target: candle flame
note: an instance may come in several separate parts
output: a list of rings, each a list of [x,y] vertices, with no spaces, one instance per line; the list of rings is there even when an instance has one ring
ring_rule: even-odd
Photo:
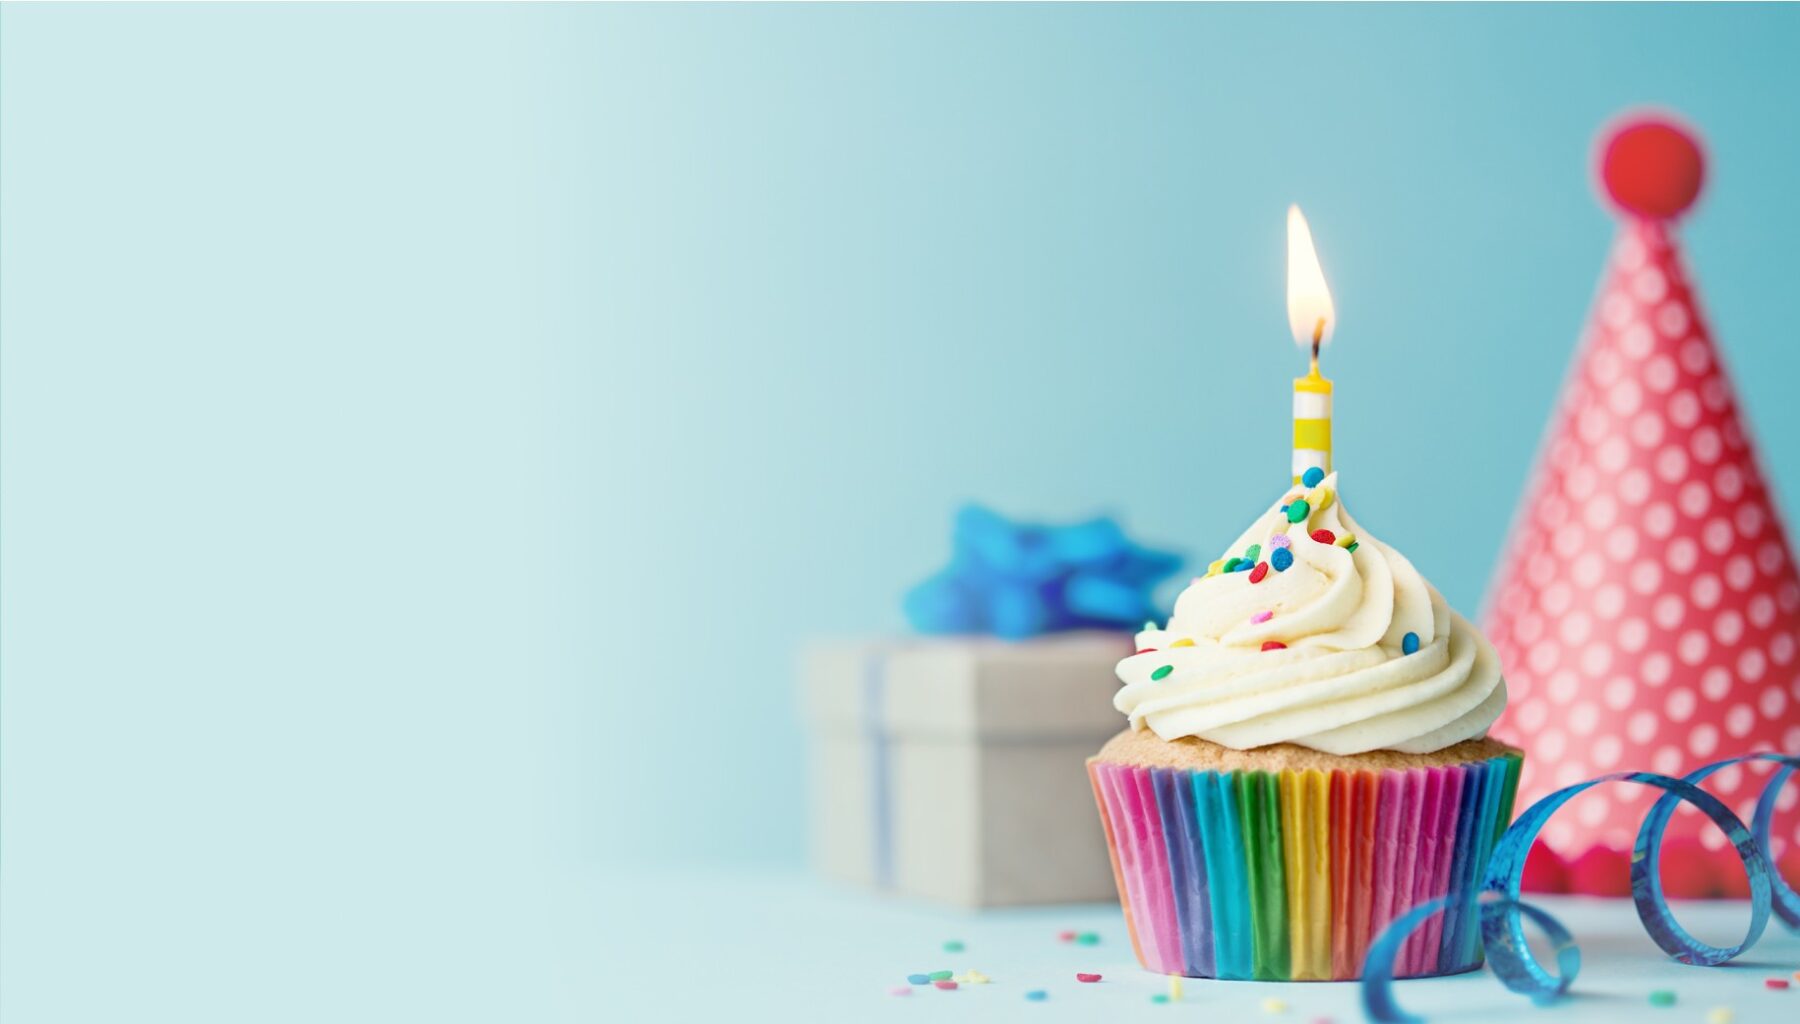
[[[1287,230],[1288,236],[1287,308],[1291,331],[1297,344],[1306,349],[1328,343],[1335,326],[1335,312],[1333,302],[1323,275],[1307,221],[1297,205],[1291,205],[1288,212]]]

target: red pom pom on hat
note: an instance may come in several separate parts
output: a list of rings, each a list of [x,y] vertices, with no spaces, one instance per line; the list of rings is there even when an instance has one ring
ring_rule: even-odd
[[[1676,218],[1688,208],[1699,194],[1704,174],[1704,161],[1700,145],[1692,132],[1664,114],[1638,114],[1623,119],[1602,137],[1599,174],[1606,192],[1621,210],[1647,219],[1660,220]]]

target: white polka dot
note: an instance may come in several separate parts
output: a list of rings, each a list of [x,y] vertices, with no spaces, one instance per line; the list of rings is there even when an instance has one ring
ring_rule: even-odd
[[[1784,630],[1775,634],[1770,640],[1769,647],[1770,656],[1777,665],[1786,666],[1792,661],[1795,654],[1795,641],[1792,634]]]
[[[1609,770],[1616,766],[1622,753],[1622,744],[1617,736],[1610,734],[1605,734],[1596,739],[1591,749],[1592,756],[1597,767]]]
[[[1616,264],[1625,271],[1635,271],[1643,265],[1646,257],[1646,249],[1641,240],[1634,235],[1626,234],[1619,238],[1613,253]]]
[[[1634,743],[1640,745],[1646,743],[1654,737],[1658,721],[1657,714],[1647,709],[1641,709],[1632,713],[1626,723],[1626,736]]]
[[[1707,522],[1701,531],[1701,541],[1706,550],[1714,555],[1722,555],[1733,545],[1735,533],[1729,521],[1722,517],[1715,517]]]
[[[1539,732],[1533,744],[1535,755],[1549,761],[1553,761],[1560,757],[1563,751],[1565,742],[1563,734],[1559,730],[1552,728]]]
[[[1669,719],[1676,722],[1683,722],[1692,716],[1697,706],[1697,702],[1692,692],[1684,687],[1679,687],[1670,691],[1665,703],[1665,712]]]
[[[1645,507],[1642,520],[1645,531],[1655,538],[1660,539],[1668,537],[1674,528],[1675,515],[1671,506],[1662,502],[1655,502]]]
[[[1710,648],[1710,641],[1705,633],[1698,630],[1689,630],[1680,637],[1677,644],[1677,654],[1683,663],[1692,666],[1703,660]]]
[[[1632,505],[1639,505],[1649,496],[1651,483],[1649,476],[1645,471],[1639,468],[1631,468],[1620,476],[1617,487],[1621,499]]]
[[[1568,718],[1569,727],[1576,733],[1580,735],[1588,735],[1593,732],[1599,718],[1599,710],[1592,702],[1584,701],[1575,706],[1571,711]]]
[[[1786,752],[1800,754],[1800,724],[1786,728],[1783,734],[1782,741],[1782,750]]]
[[[1666,746],[1657,750],[1651,760],[1652,771],[1666,775],[1676,775],[1680,770],[1684,760],[1682,752],[1674,746]]]
[[[1609,494],[1599,494],[1586,503],[1583,510],[1583,519],[1590,528],[1596,531],[1604,530],[1612,523],[1617,513],[1617,501]]]
[[[1655,340],[1649,326],[1641,321],[1629,324],[1620,335],[1619,344],[1620,350],[1630,358],[1640,360],[1649,355],[1654,346]]]
[[[1668,282],[1661,270],[1654,266],[1645,266],[1632,279],[1632,291],[1637,298],[1647,303],[1660,302],[1667,294]]]
[[[1561,669],[1549,678],[1548,695],[1553,702],[1566,705],[1579,693],[1580,681],[1576,674],[1568,669]]]
[[[1587,613],[1577,610],[1563,617],[1559,629],[1559,635],[1565,644],[1571,646],[1579,645],[1586,641],[1591,631],[1591,618]]]
[[[1765,524],[1765,518],[1763,510],[1758,504],[1747,504],[1740,507],[1735,517],[1736,524],[1741,535],[1748,539],[1753,539],[1759,535]]]
[[[1659,478],[1669,483],[1677,483],[1686,477],[1688,465],[1688,456],[1683,448],[1671,444],[1660,451],[1654,459],[1654,468]]]
[[[1660,585],[1662,574],[1660,566],[1653,561],[1645,560],[1633,565],[1629,574],[1628,581],[1633,590],[1640,595],[1647,595],[1656,591]]]
[[[1693,338],[1684,343],[1680,349],[1679,355],[1683,368],[1695,376],[1702,376],[1710,370],[1712,362],[1709,346],[1699,338]]]
[[[1701,758],[1709,757],[1716,748],[1718,740],[1718,729],[1710,723],[1703,722],[1695,726],[1688,734],[1688,747],[1694,756]]]
[[[1698,560],[1698,547],[1693,540],[1685,536],[1679,536],[1670,541],[1665,548],[1664,555],[1666,563],[1670,570],[1679,573],[1686,573],[1694,568]]]
[[[1713,624],[1713,636],[1721,645],[1730,646],[1736,644],[1743,634],[1744,626],[1742,615],[1734,609],[1727,608],[1719,613]]]
[[[1585,465],[1578,465],[1569,472],[1564,482],[1564,490],[1574,502],[1583,502],[1593,494],[1597,485],[1597,473],[1592,467]]]
[[[1730,404],[1730,388],[1721,377],[1713,376],[1704,381],[1701,386],[1701,398],[1706,407],[1716,412],[1723,412]]]
[[[1700,836],[1701,845],[1708,851],[1716,852],[1722,850],[1727,844],[1726,840],[1716,827],[1709,826],[1702,829]],[[1697,756],[1707,756],[1703,754]]]
[[[1594,384],[1597,388],[1606,389],[1619,377],[1622,366],[1619,356],[1609,348],[1602,347],[1595,350],[1587,365]]]
[[[1727,448],[1734,451],[1741,451],[1745,446],[1744,435],[1737,421],[1733,419],[1727,419],[1724,424],[1722,431]]]
[[[1765,628],[1773,621],[1776,609],[1774,601],[1768,594],[1764,593],[1753,596],[1747,606],[1747,615],[1753,625],[1759,628]]]
[[[1678,338],[1685,334],[1690,323],[1690,318],[1686,307],[1678,301],[1666,302],[1658,311],[1656,317],[1658,330],[1667,338]]]
[[[1568,584],[1562,581],[1558,580],[1545,589],[1540,596],[1540,601],[1545,611],[1552,616],[1558,616],[1565,612],[1572,602],[1572,591]]]
[[[1725,729],[1733,738],[1741,738],[1748,734],[1755,725],[1755,713],[1749,705],[1740,703],[1732,707],[1725,716]]]
[[[1616,583],[1607,583],[1598,588],[1595,592],[1592,603],[1595,614],[1604,619],[1612,619],[1617,617],[1623,609],[1625,601],[1624,589]]]
[[[1726,564],[1724,572],[1724,579],[1733,590],[1741,592],[1747,589],[1754,581],[1754,569],[1749,558],[1740,554],[1730,558]]]
[[[1601,801],[1599,792],[1590,792],[1578,801],[1577,816],[1583,824],[1591,828],[1597,826],[1605,819],[1609,806]]]
[[[1723,588],[1718,577],[1709,573],[1703,573],[1695,577],[1690,592],[1690,597],[1694,605],[1702,609],[1711,609],[1717,605],[1723,592]]]
[[[1764,688],[1758,699],[1758,706],[1764,718],[1772,722],[1779,721],[1788,703],[1788,696],[1780,687],[1769,686]]]
[[[1627,377],[1612,384],[1607,395],[1608,405],[1615,414],[1622,417],[1628,416],[1636,412],[1642,404],[1642,389],[1635,379]]]
[[[1556,651],[1547,645],[1541,645],[1531,649],[1528,658],[1528,663],[1532,670],[1540,674],[1547,672],[1554,666],[1557,656]]]
[[[1702,672],[1700,686],[1702,694],[1709,700],[1716,702],[1722,700],[1730,691],[1732,680],[1729,671],[1722,666],[1714,665]]]
[[[1575,561],[1571,571],[1574,582],[1585,588],[1591,588],[1598,582],[1604,571],[1604,566],[1601,558],[1595,551],[1583,552]]]
[[[1757,566],[1766,574],[1772,576],[1778,575],[1780,569],[1785,561],[1785,555],[1780,544],[1775,541],[1767,541],[1759,548],[1756,557]]]
[[[1711,464],[1717,461],[1722,453],[1723,445],[1718,431],[1709,425],[1702,425],[1695,430],[1690,440],[1690,449],[1695,459],[1704,464]]]
[[[1692,391],[1684,389],[1676,392],[1670,399],[1668,405],[1669,418],[1674,424],[1683,428],[1691,428],[1698,420],[1701,412],[1699,400]]]
[[[1624,437],[1615,435],[1606,439],[1596,449],[1595,462],[1602,471],[1608,474],[1615,474],[1625,466],[1631,455],[1629,444]]]
[[[1685,613],[1684,601],[1676,594],[1664,594],[1653,602],[1651,613],[1652,620],[1660,629],[1671,630],[1679,625]]]
[[[1524,612],[1514,619],[1513,633],[1521,643],[1528,645],[1536,643],[1543,633],[1543,622],[1542,617],[1532,612]]]
[[[1621,292],[1609,292],[1602,297],[1600,313],[1604,323],[1615,330],[1621,328],[1631,319],[1633,306],[1628,297]]]
[[[1611,666],[1613,654],[1611,647],[1600,645],[1592,645],[1583,649],[1580,658],[1580,666],[1583,672],[1589,676],[1597,678],[1605,674]]]
[[[1583,442],[1590,445],[1595,444],[1609,433],[1608,417],[1603,407],[1596,405],[1589,405],[1583,409],[1577,418],[1577,433]],[[1698,414],[1698,402],[1695,398],[1694,403],[1696,417]]]
[[[1722,499],[1728,502],[1734,501],[1741,495],[1743,488],[1743,475],[1735,464],[1728,463],[1719,467],[1714,476],[1714,488]]]
[[[1662,418],[1657,412],[1644,412],[1634,418],[1629,430],[1632,441],[1640,447],[1646,449],[1652,449],[1662,441],[1665,430]]]
[[[1660,686],[1669,680],[1672,669],[1672,661],[1666,653],[1656,651],[1645,656],[1641,668],[1641,672],[1646,682],[1653,686]]]
[[[1602,699],[1609,708],[1621,711],[1630,706],[1636,694],[1636,685],[1628,676],[1618,676],[1609,681],[1602,693]]]
[[[1542,701],[1528,701],[1517,704],[1517,719],[1520,726],[1527,733],[1535,732],[1544,725],[1548,717],[1549,707]]]
[[[1527,580],[1535,587],[1541,588],[1547,584],[1555,573],[1557,566],[1554,560],[1544,557],[1534,557],[1526,562],[1526,572]]]
[[[1581,527],[1569,523],[1554,534],[1551,543],[1553,551],[1561,558],[1569,558],[1584,545],[1586,535]]]
[[[1767,657],[1761,649],[1756,647],[1748,647],[1741,651],[1737,660],[1737,667],[1739,675],[1748,682],[1754,683],[1761,679],[1767,670]]]
[[[1620,624],[1617,634],[1617,640],[1621,648],[1628,652],[1635,652],[1643,649],[1648,637],[1648,627],[1641,618],[1628,618]]]
[[[1778,605],[1783,611],[1791,613],[1800,608],[1800,587],[1792,583],[1787,583],[1778,588],[1776,597]]]
[[[1677,502],[1681,511],[1689,517],[1697,519],[1705,515],[1710,506],[1711,494],[1704,483],[1696,480],[1684,484],[1679,491]]]
[[[1667,355],[1658,355],[1649,360],[1642,371],[1646,386],[1652,391],[1664,395],[1673,388],[1678,378],[1678,372],[1673,361]]]

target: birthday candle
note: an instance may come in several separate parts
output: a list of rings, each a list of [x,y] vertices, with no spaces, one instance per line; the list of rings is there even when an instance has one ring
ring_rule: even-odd
[[[1306,220],[1296,204],[1288,211],[1288,257],[1287,302],[1290,327],[1296,343],[1311,350],[1310,373],[1294,380],[1292,475],[1296,483],[1308,469],[1317,468],[1327,474],[1331,472],[1331,448],[1332,382],[1319,373],[1319,351],[1330,338],[1335,324],[1334,309]]]

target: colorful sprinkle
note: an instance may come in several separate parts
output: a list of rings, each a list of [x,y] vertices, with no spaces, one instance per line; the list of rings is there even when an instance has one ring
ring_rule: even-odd
[[[1347,548],[1351,547],[1357,542],[1354,534],[1347,532],[1335,541],[1339,546],[1343,546]]]
[[[893,996],[910,996],[913,990],[910,986],[899,986],[889,990],[889,994]]]
[[[1345,548],[1347,552],[1355,552],[1359,546],[1359,542],[1352,541],[1352,542],[1346,545]]]
[[[1087,931],[1077,935],[1075,941],[1079,944],[1089,946],[1093,946],[1099,944],[1100,938],[1097,932]]]
[[[1311,532],[1310,538],[1316,542],[1323,544],[1332,544],[1335,540],[1335,534],[1331,530],[1322,528]]]
[[[1206,577],[1217,575],[1224,571],[1225,559],[1220,559],[1210,563],[1206,573]]]
[[[1232,557],[1225,560],[1222,571],[1226,573],[1236,572],[1242,559]]]
[[[1073,942],[1077,937],[1077,932],[1070,930],[1066,930],[1058,933],[1058,940],[1064,942]]]
[[[1270,620],[1273,616],[1273,612],[1269,610],[1265,610],[1254,613],[1249,620],[1252,624],[1259,624]]]
[[[1287,1005],[1284,1000],[1276,998],[1267,998],[1262,1001],[1261,1005],[1262,1011],[1266,1014],[1279,1014],[1285,1012]]]
[[[1183,993],[1181,975],[1170,974],[1169,979],[1169,988],[1168,995],[1173,1000],[1181,1000]]]
[[[1150,677],[1152,681],[1159,681],[1171,674],[1173,670],[1173,665],[1164,665],[1153,671]]]
[[[1783,978],[1767,978],[1764,982],[1765,988],[1773,990],[1785,990],[1789,988],[1790,984],[1788,980]]]
[[[1147,620],[1144,625],[1143,629],[1146,631],[1154,631],[1159,628],[1157,624],[1154,620]]]
[[[1137,656],[1147,653],[1154,653],[1159,649],[1153,648],[1144,648],[1136,651]]]
[[[1250,572],[1249,577],[1249,582],[1253,584],[1261,582],[1269,574],[1269,563],[1265,562],[1258,562]]]
[[[1161,993],[1157,993],[1150,996],[1150,1001],[1155,1004],[1165,1004],[1170,1002],[1170,998],[1167,994]]]
[[[1322,511],[1330,505],[1334,498],[1333,490],[1323,486],[1310,489],[1306,496],[1308,501],[1314,509]]]
[[[1409,655],[1416,653],[1419,649],[1420,645],[1420,641],[1418,635],[1413,632],[1407,632],[1402,639],[1402,650],[1404,654]]]
[[[939,982],[951,979],[953,976],[953,972],[949,970],[942,970],[938,971],[932,972],[928,975],[930,981]]]
[[[1243,560],[1240,560],[1235,570],[1239,572],[1250,570],[1255,563]]]
[[[955,990],[959,987],[957,982],[953,980],[938,980],[933,983],[936,988],[940,990]]]
[[[1665,1007],[1674,1005],[1676,1001],[1676,995],[1672,990],[1660,989],[1649,992],[1648,1001],[1652,1006]]]
[[[1293,565],[1294,557],[1292,552],[1286,548],[1278,548],[1270,555],[1270,563],[1277,572],[1284,572]]]
[[[1722,1006],[1710,1009],[1705,1017],[1707,1024],[1730,1024],[1735,1018],[1735,1012],[1729,1007]]]
[[[1261,552],[1261,546],[1257,544],[1253,544],[1248,547],[1243,557],[1246,560],[1254,562],[1260,558]]]
[[[1305,521],[1310,513],[1310,505],[1304,500],[1297,500],[1286,507],[1286,518],[1291,523],[1300,523]]]
[[[959,953],[964,951],[965,947],[964,942],[957,940],[948,940],[943,943],[942,948],[944,952],[953,953]]]
[[[1194,640],[1185,637],[1175,641],[1169,645],[1171,648],[1186,647],[1191,647],[1195,646]]]
[[[928,974],[912,974],[907,976],[907,981],[913,985],[922,985],[929,984],[933,979]]]
[[[955,979],[964,984],[979,985],[988,983],[991,979],[981,972],[972,969]]]
[[[1029,1001],[1041,1002],[1047,1000],[1047,992],[1044,990],[1030,990],[1024,993],[1024,998]]]
[[[1265,642],[1261,645],[1261,651],[1267,651],[1284,649],[1288,646],[1284,643],[1279,641],[1270,640]]]
[[[1087,983],[1094,983],[1101,981],[1102,975],[1095,973],[1076,973],[1075,977],[1078,982]]]
[[[1309,488],[1314,487],[1321,483],[1325,475],[1323,470],[1318,467],[1310,467],[1301,475],[1301,482]]]
[[[1291,540],[1284,532],[1271,537],[1269,542],[1271,547],[1277,549],[1285,549],[1289,548],[1291,544]]]

